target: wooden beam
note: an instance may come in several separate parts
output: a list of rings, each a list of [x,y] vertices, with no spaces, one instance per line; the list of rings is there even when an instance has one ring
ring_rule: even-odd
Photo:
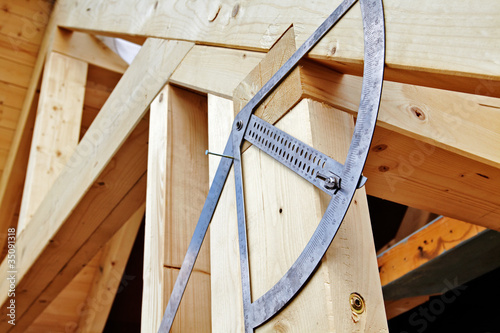
[[[212,332],[244,332],[242,289],[240,275],[238,237],[235,192],[234,172],[231,168],[210,226],[210,251],[211,288]],[[232,128],[234,113],[232,100],[208,94],[208,116],[209,150],[215,152],[223,151]],[[209,164],[210,184],[212,181],[221,158],[209,155]]]
[[[500,134],[496,129],[500,127],[500,118],[495,110],[500,109],[500,100],[496,98],[439,90],[392,82],[385,82],[382,97],[378,126],[388,129],[477,161],[500,168],[500,153],[496,146],[500,139]],[[203,46],[195,46],[173,75],[173,82],[184,87],[228,98],[237,87],[236,82],[242,82],[264,55],[260,53]],[[277,101],[285,112],[295,105],[301,98],[306,97],[327,103],[332,106],[356,115],[361,91],[362,78],[350,75],[344,75],[310,61],[303,61],[291,75],[300,75],[300,81],[288,79],[290,83],[297,82],[296,86],[289,84]],[[255,73],[251,75],[262,75],[260,80],[264,81],[269,78],[269,73]],[[242,100],[243,104],[257,92],[253,86],[252,93]],[[275,56],[282,63],[288,58]]]
[[[80,271],[36,319],[25,332],[50,332],[81,331],[88,332],[89,327],[92,332],[102,332],[110,309],[113,303],[117,289],[123,288],[127,283],[124,279],[124,270],[139,227],[144,215],[144,205],[141,206],[123,226]]]
[[[2,249],[2,254],[0,258],[3,258],[6,252],[6,239],[7,235],[6,230],[17,225],[17,219],[15,215],[19,210],[20,201],[25,177],[29,152],[29,147],[32,135],[32,128],[34,123],[38,96],[37,90],[39,87],[46,56],[51,46],[57,23],[57,10],[58,6],[56,6],[47,24],[43,39],[40,45],[38,55],[26,93],[19,119],[18,124],[0,181],[0,249]]]
[[[418,267],[407,274],[383,287],[384,298],[388,300],[395,300],[403,298],[444,293],[468,282],[499,267],[498,257],[500,256],[500,233],[496,231],[487,229],[481,232],[477,235],[464,241],[452,249],[445,252],[436,258]]]
[[[144,150],[143,131],[135,137],[130,138],[138,143],[130,146],[129,156],[125,154],[121,162],[115,156],[116,166],[113,157],[145,113],[148,106],[193,44],[182,42],[169,42],[162,40],[149,39],[106,103],[40,206],[29,225],[18,239],[17,246],[17,288],[27,292],[17,298],[19,306],[16,313],[20,319],[28,308],[53,279],[55,274],[66,265],[72,256],[134,185],[139,183],[144,173],[138,151]],[[99,182],[99,175],[106,171],[106,166],[111,174],[103,174],[116,188],[109,193],[106,182]],[[89,218],[87,225],[79,223],[83,215],[98,213],[101,218]],[[0,325],[4,331],[13,328],[2,318]],[[0,288],[6,292],[0,303],[8,302],[6,286],[4,283]],[[108,194],[105,200],[96,200],[97,192]],[[5,275],[7,263],[4,259],[0,271]],[[134,165],[134,160],[137,167],[134,174],[126,172]],[[92,204],[105,206],[95,211],[91,210]],[[115,175],[125,177],[119,181],[111,180]],[[76,233],[77,227],[85,229],[80,233]],[[85,196],[89,201],[80,199]],[[97,181],[97,187],[91,186]],[[110,172],[114,169],[122,171]],[[15,329],[21,329],[16,324]]]
[[[500,106],[498,99],[419,87],[389,82],[385,82],[378,124],[365,172],[369,179],[367,186],[368,194],[420,209],[448,216],[495,229],[500,229],[500,198],[495,194],[500,186],[500,155],[495,143],[500,141],[500,134],[495,130],[500,124],[500,118],[495,114],[496,106]],[[280,110],[275,116],[265,115],[267,120],[276,120],[303,97],[309,97],[349,112],[355,115],[360,96],[361,78],[337,73],[317,64],[305,62],[298,69],[300,76],[300,84],[287,84],[282,97],[273,96]],[[193,63],[190,74],[182,65],[177,69],[183,73],[176,76],[187,78],[201,72],[199,81],[186,81],[185,85],[194,88],[194,82],[205,89],[216,76],[215,72],[208,81],[209,71]],[[192,58],[206,59],[208,50],[200,51],[193,47],[191,53],[200,52]],[[247,101],[257,88],[246,81],[248,92]],[[231,88],[230,84],[210,93],[220,95]],[[239,63],[235,60],[226,62],[228,67],[222,64],[218,68],[230,68]],[[266,73],[262,72],[248,75],[261,75],[264,82]],[[238,59],[237,53],[224,59]],[[243,75],[236,70],[237,76]],[[448,170],[445,175],[442,170]]]
[[[314,275],[305,287],[286,308],[256,331],[275,330],[286,330],[292,327],[298,331],[311,330],[321,331],[386,330],[385,314],[380,306],[382,302],[375,263],[375,257],[365,194],[360,192],[336,239]],[[328,204],[329,198],[256,148],[251,146],[243,154],[242,160],[245,191],[250,273],[253,300],[257,299],[281,278],[304,248]],[[281,118],[275,125],[312,146],[321,146],[323,151],[341,160],[345,158],[354,124],[352,116],[310,100],[303,100],[284,116],[281,107],[285,102],[289,88],[297,85],[298,75],[291,75],[255,113],[269,121],[274,122]],[[241,286],[233,281],[241,279],[237,268],[232,268],[212,279],[214,324],[213,331],[232,331],[240,329],[243,321],[241,314],[241,303],[229,315],[220,310],[229,304],[241,302]],[[217,246],[212,247],[212,267],[238,266],[239,258],[237,242],[232,242],[237,236],[236,227],[231,227],[232,234],[227,226],[228,216],[234,215],[234,194],[230,193],[221,199],[212,225],[213,241]],[[253,72],[236,88],[234,108],[237,112],[248,98],[266,82],[266,78],[279,69],[282,58],[286,59],[286,53],[295,50],[293,30],[289,30]],[[355,291],[370,299],[370,306],[364,314],[358,315],[351,311],[348,300],[350,293]],[[216,100],[211,105],[214,109],[209,111],[209,117],[219,117],[227,105]],[[229,132],[222,135],[219,130],[213,133],[220,146]],[[336,137],[326,141],[329,127],[335,127]],[[219,124],[209,120],[210,130]],[[358,223],[359,230],[354,231],[354,218]],[[229,122],[233,115],[221,117]],[[232,188],[226,186],[225,193]],[[231,129],[226,123],[223,128]],[[222,214],[221,209],[229,210]],[[349,273],[345,271],[347,265]]]
[[[92,283],[78,326],[80,332],[84,333],[101,332],[103,331],[117,292],[122,282],[122,278],[140,226],[144,218],[145,204],[140,207],[110,240],[103,248],[98,255],[101,255],[98,269]]]
[[[110,49],[103,43],[95,37],[89,34],[78,32],[74,32],[60,28],[56,32],[53,49],[55,51],[63,54],[111,71],[123,74],[128,67],[128,64],[117,54]]]
[[[391,247],[378,256],[378,262],[382,286],[390,283],[443,253],[450,250],[464,241],[475,236],[486,228],[445,217],[441,217],[430,224],[418,230]]]
[[[498,29],[500,6],[496,1],[489,1],[479,8],[473,0],[462,1],[459,5],[450,0],[437,3],[431,0],[416,3],[392,0],[384,2],[385,23],[387,44],[386,48],[387,78],[391,80],[402,80],[435,87],[499,97],[500,66],[496,61],[500,55],[500,46],[492,41]],[[297,42],[299,46],[335,8],[340,0],[333,3],[299,3],[295,0],[290,0],[277,7],[274,2],[257,1],[243,4],[221,4],[207,1],[194,7],[148,0],[139,7],[131,1],[103,4],[99,1],[83,1],[65,0],[63,4],[65,14],[59,23],[67,28],[97,33],[101,31],[193,41],[198,43],[253,50],[268,50],[291,23],[295,23],[300,29]],[[361,73],[363,56],[363,34],[359,4],[356,4],[333,30],[311,53],[311,57],[328,61],[329,65],[344,73]],[[447,12],[446,18],[439,13]],[[185,22],[191,23],[187,29]],[[477,50],[471,54],[470,49]]]
[[[143,301],[141,327],[141,332],[154,332],[158,329],[177,275],[185,255],[208,190],[208,158],[202,153],[208,148],[207,121],[207,104],[205,97],[182,89],[166,86],[151,105],[150,132],[148,159],[148,189],[145,240]],[[210,280],[209,237],[207,236],[198,258],[172,327],[174,332],[210,332]]]
[[[500,169],[465,158],[415,139],[378,127],[375,132],[370,153],[363,173],[369,179],[366,185],[367,193],[374,196],[424,210],[458,219],[500,231],[500,198],[497,194],[500,183]]]
[[[31,147],[30,154],[17,229],[17,235],[21,233],[29,222],[55,180],[73,152],[79,141],[79,137],[87,72],[87,63],[55,53],[51,53],[47,60],[44,77],[42,81],[41,93]]]
[[[366,206],[361,210],[364,196],[358,194],[354,205],[357,215],[351,211],[322,264],[308,284],[283,312],[263,326],[260,330],[295,328],[300,331],[310,329],[321,331],[383,330],[386,324],[378,282],[378,276],[374,261],[370,262],[370,257],[375,257],[369,223],[365,224],[366,230],[358,224],[367,213]],[[251,276],[253,300],[260,295],[279,279],[293,262],[314,230],[328,200],[307,183],[254,147],[250,147],[243,155],[243,164],[248,223]],[[239,259],[237,235],[236,219],[234,204],[234,194],[231,190],[233,179],[230,174],[211,226],[212,242],[211,264],[214,276],[212,280],[213,330],[241,331],[243,322],[241,304],[241,289],[238,265]],[[308,141],[313,145],[319,141],[324,142],[319,136],[320,130],[309,132],[304,124],[315,122],[325,124],[325,117],[331,121],[333,110],[323,107],[318,103],[303,101],[277,124],[300,139]],[[220,127],[230,130],[232,111],[227,109],[227,103],[217,101],[217,97],[210,97],[209,102],[215,113],[209,108],[210,129],[215,128],[217,134],[210,135],[211,149],[222,147],[229,132],[222,134]],[[358,292],[370,301],[371,308],[359,317],[354,316],[348,304],[349,294],[354,291]],[[316,116],[306,112],[312,103]],[[289,193],[291,188],[301,194],[297,197]],[[357,224],[363,231],[354,229],[354,222],[351,218],[356,220]],[[337,116],[350,116],[338,111]],[[221,115],[225,107],[229,115]],[[346,277],[346,266],[351,275]],[[349,242],[355,242],[357,246],[350,246]],[[343,122],[338,128],[345,129]],[[227,120],[221,125],[221,118]],[[297,224],[298,219],[304,223]]]
[[[498,232],[453,219],[441,217],[396,244],[378,256],[380,274],[385,300],[396,300],[404,298],[443,293],[453,287],[467,282],[499,266],[496,259],[500,252],[500,237]]]

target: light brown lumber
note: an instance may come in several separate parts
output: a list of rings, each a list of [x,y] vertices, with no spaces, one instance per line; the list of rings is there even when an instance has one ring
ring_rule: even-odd
[[[200,45],[196,44],[176,70],[172,76],[171,82],[189,89],[226,98],[231,99],[233,95],[233,91],[248,74],[262,59],[265,55],[265,53]]]
[[[417,306],[426,302],[429,300],[429,296],[417,296],[415,297],[411,297],[393,301],[385,301],[385,307],[388,320],[417,307]]]
[[[115,233],[141,206],[145,202],[146,186],[148,119],[143,119],[137,126],[110,163],[92,185],[66,220],[64,225],[52,236],[44,250],[35,261],[24,278],[18,282],[17,289],[26,291],[20,295],[16,294],[16,312],[17,317],[16,326],[8,332],[21,332],[33,322],[73,279]],[[22,244],[22,235],[18,240],[18,244]],[[25,232],[31,229],[29,224]]]
[[[39,50],[37,59],[33,69],[28,89],[26,91],[16,131],[14,135],[0,183],[0,249],[2,249],[2,259],[6,250],[6,235],[5,231],[10,227],[15,227],[17,222],[15,214],[19,211],[20,199],[24,182],[31,138],[34,124],[38,95],[37,90],[40,86],[41,78],[46,56],[51,46],[53,38],[53,34],[56,27],[57,7],[55,8],[47,24]]]
[[[0,80],[0,104],[4,106],[11,107],[17,109],[21,109],[23,104],[24,97],[26,93],[26,89],[21,87],[16,86],[9,83],[1,82]],[[16,112],[20,115],[20,110]]]
[[[500,168],[500,152],[497,148],[500,143],[500,118],[497,111],[500,106],[500,102],[498,98],[459,93],[385,81],[384,86],[378,125],[464,156]],[[263,54],[247,51],[225,49],[205,46],[195,46],[173,75],[173,82],[187,88],[225,97],[237,88],[236,82],[240,82],[250,73],[252,64],[257,65]],[[327,103],[337,108],[356,115],[361,91],[362,77],[344,75],[311,61],[303,61],[291,75],[299,75],[301,80],[284,80],[287,87],[274,103],[280,104],[283,112],[291,108],[301,97],[307,97]],[[260,81],[264,82],[271,77],[269,73],[255,73],[251,75],[260,75]],[[275,57],[282,63],[288,58],[279,54]],[[248,87],[254,93],[258,92],[256,87]],[[250,99],[252,95],[248,95],[242,104]]]
[[[9,129],[14,131],[17,125],[18,120],[20,111],[20,109],[0,104],[0,123],[2,127]]]
[[[100,250],[80,271],[71,281],[44,310],[36,319],[25,331],[27,333],[50,332],[74,332],[78,326],[79,319],[84,313],[85,301],[88,296],[93,281],[99,268],[101,256]]]
[[[46,20],[52,8],[53,2],[49,0],[41,0],[36,2],[28,0],[19,0],[14,2],[6,0],[2,0],[0,2],[3,11],[9,13],[27,17],[27,18],[34,19],[42,20],[44,17]]]
[[[171,291],[185,255],[208,191],[208,159],[203,153],[208,147],[206,97],[181,89],[167,85],[151,105],[149,150],[148,155],[148,185],[144,263],[144,278],[141,328],[141,332],[156,332],[160,325]],[[210,277],[209,236],[207,235],[197,260],[172,327],[172,332],[210,332]]]
[[[302,291],[278,316],[262,327],[260,331],[283,329],[301,332],[306,330],[347,332],[352,331],[382,331],[387,330],[384,310],[381,306],[383,301],[375,261],[375,253],[365,192],[361,190],[357,193],[338,233],[317,271]],[[308,242],[327,206],[330,198],[254,147],[250,147],[243,155],[244,182],[248,224],[248,232],[252,290],[254,300],[264,293],[284,275]],[[306,143],[339,160],[343,160],[347,153],[354,124],[352,116],[309,100],[303,100],[279,121],[276,126]],[[366,302],[366,312],[358,316],[352,312],[349,303],[349,296],[353,291],[361,294]],[[333,127],[335,135],[331,137]]]
[[[5,59],[0,57],[0,79],[1,81],[10,83],[20,87],[28,88],[31,73],[34,67],[18,63],[10,59]]]
[[[35,214],[29,226],[18,240],[18,288],[22,290],[23,286],[37,274],[36,284],[41,288],[32,288],[24,297],[32,300],[51,282],[53,273],[48,264],[63,266],[67,263],[61,255],[58,261],[49,255],[55,249],[50,240],[62,231],[74,229],[74,223],[78,224],[77,219],[65,224],[69,216],[75,213],[82,198],[106,167],[119,169],[120,162],[114,163],[112,158],[140,120],[152,100],[167,81],[177,65],[192,46],[190,43],[149,39],[142,48],[136,59],[117,86],[88,131]],[[20,318],[31,301],[19,302],[18,314]],[[38,274],[36,267],[43,267],[47,275]],[[5,260],[0,268],[1,274],[6,273]],[[137,178],[130,177],[134,184],[139,182],[140,173]],[[0,327],[9,328],[7,322],[2,320]],[[121,198],[125,194],[115,190],[115,195]],[[106,188],[106,182],[98,182],[98,186]],[[126,187],[123,177],[120,181],[120,186]],[[130,169],[132,164],[125,159],[125,163]],[[78,246],[78,242],[72,241],[71,246]],[[79,242],[85,241],[82,234]],[[0,289],[5,288],[6,284],[1,284]],[[1,303],[7,301],[5,295]],[[99,204],[106,204],[103,199]],[[99,220],[92,220],[95,225]],[[134,154],[140,156],[135,150]],[[114,175],[112,171],[109,177]]]
[[[110,240],[106,244],[100,252],[98,269],[92,282],[90,291],[87,297],[85,306],[82,312],[78,328],[80,332],[85,333],[101,332],[103,331],[114,300],[117,292],[122,283],[122,278],[140,226],[144,218],[145,204],[140,207]]]
[[[64,54],[89,63],[99,67],[123,74],[128,67],[128,64],[117,54],[110,49],[103,43],[95,37],[85,33],[69,31],[61,28],[58,28],[56,32],[53,48],[54,51]]]
[[[79,140],[80,129],[87,72],[87,63],[56,53],[51,53],[48,58],[42,83],[41,92],[31,147],[17,230],[18,236],[29,222],[55,180],[73,152]]]
[[[397,0],[391,0],[383,2],[385,17],[387,78],[442,88],[489,95],[499,96],[500,65],[495,61],[499,58],[500,46],[495,42],[500,14],[500,4],[493,0],[485,2],[481,7],[473,0],[462,1],[458,4],[452,0],[436,2],[432,0],[402,3]],[[298,29],[297,45],[301,45],[336,7],[341,1],[310,2],[306,3],[290,0],[277,4],[272,1],[256,1],[248,3],[229,3],[206,1],[192,6],[188,4],[161,3],[154,0],[145,1],[138,6],[131,0],[117,3],[92,0],[81,1],[67,0],[62,3],[65,14],[60,24],[71,29],[90,31],[94,33],[108,32],[196,41],[196,43],[255,50],[268,50],[292,22]],[[361,74],[363,57],[363,34],[360,7],[357,3],[311,53],[311,57],[327,60],[329,64],[342,72]]]
[[[241,278],[239,259],[238,237],[234,174],[232,167],[228,176],[216,210],[212,219],[210,229],[210,251],[211,255],[210,266],[212,282],[211,287],[212,332],[244,332],[243,309]],[[223,152],[234,120],[234,112],[232,100],[208,94],[208,116],[209,150],[213,152]],[[218,156],[209,156],[210,183],[212,182],[220,160]]]
[[[500,186],[499,152],[497,148],[500,136],[496,129],[500,124],[500,119],[495,112],[498,99],[444,91],[389,82],[385,82],[378,125],[364,174],[370,179],[367,185],[368,194],[420,209],[452,217],[498,230],[500,215],[500,198],[495,194]],[[257,109],[255,113],[271,123],[277,120],[303,97],[309,97],[356,115],[360,94],[361,78],[336,73],[320,65],[305,61],[294,70],[295,80],[287,79],[272,97],[266,100],[276,108],[268,107],[266,103]],[[252,83],[252,77],[263,83],[272,74],[256,67],[235,91],[241,108],[260,87]],[[276,62],[282,61],[281,52],[273,53],[272,49],[267,56],[275,57]]]
[[[364,174],[369,180],[366,184],[367,193],[377,197],[435,213],[500,231],[500,198],[497,194],[500,186],[500,169],[466,158],[426,143],[383,128],[379,126],[375,132],[367,162],[364,169]]]
[[[407,273],[438,256],[442,253],[453,248],[462,242],[470,238],[475,236],[485,228],[457,220],[445,217],[441,217],[440,219],[417,231],[411,235],[403,242],[396,244],[378,256],[378,263],[380,274],[381,282],[383,286],[397,279]]]
[[[386,330],[385,314],[381,305],[382,299],[375,262],[369,260],[375,256],[368,222],[363,230],[359,214],[354,222],[346,220],[322,264],[310,282],[285,310],[257,331],[283,330],[292,331],[351,331],[355,329],[373,331]],[[263,153],[251,146],[243,155],[243,169],[248,225],[252,291],[254,299],[264,292],[281,277],[300,252],[322,216],[325,200],[317,190]],[[212,287],[213,331],[242,331],[241,286],[239,270],[239,259],[233,179],[230,174],[211,226],[212,237],[211,242]],[[310,132],[304,125],[313,122],[325,124],[325,117],[331,121],[333,112],[314,102],[303,101],[279,122],[278,126],[296,129],[293,135],[305,141],[325,142],[318,135],[319,131]],[[228,108],[228,103],[212,95],[209,99],[209,111],[210,135],[210,149],[222,148],[229,133],[233,111]],[[364,314],[353,319],[348,300],[351,291],[361,292],[370,305]],[[317,112],[307,113],[309,104],[323,114],[307,118]],[[353,206],[360,210],[363,197],[358,195]],[[337,111],[336,117],[350,118],[345,114]],[[366,205],[363,214],[367,216]],[[338,128],[345,130],[344,124]],[[357,244],[351,247],[350,242]]]

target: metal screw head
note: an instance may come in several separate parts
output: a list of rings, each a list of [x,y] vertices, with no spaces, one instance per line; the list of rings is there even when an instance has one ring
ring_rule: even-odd
[[[239,132],[243,127],[243,121],[239,120],[236,124],[236,127]]]
[[[362,314],[365,310],[365,302],[363,298],[360,294],[354,292],[350,294],[350,304],[352,311],[356,313],[357,314]]]

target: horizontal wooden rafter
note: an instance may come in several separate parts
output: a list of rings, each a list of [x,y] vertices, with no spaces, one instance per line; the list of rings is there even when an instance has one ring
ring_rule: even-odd
[[[458,4],[451,0],[436,2],[432,0],[402,3],[397,0],[384,1],[387,48],[387,79],[473,93],[499,96],[500,64],[496,61],[500,56],[500,44],[492,42],[497,35],[500,10],[500,4],[494,0],[480,6],[473,0],[462,1]],[[60,3],[64,13],[60,24],[68,28],[96,33],[104,32],[157,37],[193,41],[198,43],[253,50],[268,50],[291,23],[295,23],[298,29],[297,44],[300,45],[341,1],[319,3],[315,2],[299,3],[294,0],[279,3],[257,1],[245,3],[222,3],[207,1],[193,5],[186,3],[159,2],[155,0],[143,1],[139,7],[132,0],[105,3],[95,0],[81,1],[67,0]],[[362,73],[363,47],[363,34],[359,4],[356,4],[333,30],[311,53],[312,58],[324,60],[340,72],[358,74]]]

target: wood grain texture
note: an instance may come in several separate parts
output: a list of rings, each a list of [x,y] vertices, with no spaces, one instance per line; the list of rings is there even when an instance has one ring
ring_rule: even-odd
[[[142,332],[152,332],[158,329],[170,295],[186,252],[208,191],[208,159],[202,152],[208,147],[207,122],[207,104],[205,97],[182,89],[166,86],[155,100],[151,106],[150,142],[148,156],[148,191],[145,240],[143,301],[141,327]],[[209,237],[207,236],[198,256],[195,266],[172,327],[173,332],[199,332],[210,331],[210,278]]]
[[[30,153],[17,230],[18,236],[22,232],[43,200],[45,196],[78,144],[82,115],[86,79],[87,75],[87,63],[55,53],[51,53],[48,58],[42,83],[41,92]]]
[[[70,225],[64,223],[73,212],[80,200],[107,166],[118,168],[118,164],[111,163],[113,156],[140,120],[152,100],[168,79],[177,65],[193,45],[189,43],[149,39],[106,103],[63,171],[56,181],[30,223],[33,227],[26,229],[22,236],[18,240],[18,248],[21,255],[16,259],[19,266],[18,275],[18,287],[22,288],[22,283],[28,283],[29,270],[34,271],[32,265],[42,265],[43,252],[51,249],[50,241],[59,231],[62,226],[72,229]],[[37,283],[42,286],[53,280],[50,275],[45,278],[38,277]],[[38,289],[34,288],[28,297],[36,297]],[[25,310],[20,307],[18,312],[20,317]],[[63,262],[53,261],[52,264],[65,264],[61,256]],[[134,184],[139,180],[132,177]],[[6,284],[2,284],[0,288],[5,288]],[[51,255],[47,255],[47,261]],[[126,186],[124,182],[121,186]],[[5,296],[2,302],[6,300]]]
[[[431,260],[422,264],[399,278],[383,286],[384,299],[389,300],[395,300],[412,297],[437,294],[442,294],[498,268],[499,266],[498,258],[500,255],[500,233],[496,231],[486,229],[474,236],[464,240],[454,247]],[[443,297],[444,302],[450,302],[450,297]],[[455,292],[451,299],[451,301],[458,295]]]
[[[497,194],[500,183],[500,170],[491,166],[465,158],[442,149],[383,128],[378,127],[375,132],[369,156],[363,173],[369,180],[366,185],[367,193],[374,196],[438,214],[480,225],[488,228],[500,230],[500,199]]]
[[[437,257],[444,252],[448,251],[467,239],[475,236],[486,228],[445,217],[441,218],[413,233],[378,256],[378,262],[382,286],[385,285],[397,279],[429,261]]]
[[[85,305],[80,316],[79,321],[78,328],[80,332],[90,333],[103,331],[117,292],[122,285],[122,278],[140,226],[144,218],[145,204],[143,204],[124,224],[120,229],[104,246],[96,256],[99,256],[98,269],[93,279],[90,284],[90,289],[85,301]]]
[[[57,29],[53,47],[54,51],[67,55],[96,66],[119,73],[123,74],[128,67],[128,64],[117,54],[110,49],[103,43],[95,37],[86,33],[74,32],[63,29]]]
[[[305,3],[292,0],[277,3],[266,1],[255,1],[243,4],[235,1],[205,2],[195,4],[160,3],[153,0],[148,0],[139,6],[132,1],[104,4],[95,0],[78,1],[66,0],[63,4],[65,13],[61,25],[74,29],[101,31],[195,41],[199,43],[221,45],[237,48],[266,50],[270,48],[288,27],[294,23],[298,32],[297,42],[299,46],[335,8],[341,0],[333,2],[325,1]],[[399,75],[409,72],[419,72],[423,79],[428,72],[433,74],[433,81],[454,85],[457,78],[477,78],[492,82],[498,97],[498,80],[500,73],[500,66],[497,62],[500,48],[494,41],[497,36],[500,8],[496,1],[490,1],[478,7],[475,1],[462,1],[458,4],[452,1],[401,2],[396,0],[384,1],[385,22],[387,41],[386,62],[388,67],[399,71]],[[333,61],[342,72],[353,70],[360,73],[363,56],[363,35],[360,9],[357,3],[333,30],[311,53],[312,57]],[[480,81],[467,79],[460,82],[463,88],[473,93]]]
[[[171,82],[186,88],[231,99],[233,95],[233,91],[248,74],[264,57],[265,53],[231,49],[200,45],[196,44],[176,70],[172,76]]]
[[[37,89],[39,89],[41,81],[41,75],[44,65],[46,56],[52,43],[53,35],[56,25],[57,10],[54,10],[54,14],[50,16],[50,21],[46,21],[50,13],[46,13],[45,20],[40,21],[43,25],[43,40],[39,41],[33,36],[32,42],[40,43],[40,46],[37,59],[34,66],[28,88],[22,101],[22,105],[17,128],[12,140],[12,144],[5,164],[4,171],[0,180],[0,247],[2,250],[2,259],[6,250],[5,245],[6,235],[5,231],[10,227],[15,227],[17,222],[16,214],[19,210],[20,200],[25,176],[30,144],[38,99]],[[20,45],[25,42],[20,38],[14,40],[16,48]],[[31,28],[33,27],[29,21],[25,28]]]
[[[234,172],[231,168],[210,226],[211,284],[212,332],[244,332],[243,309],[241,278],[239,259],[238,233],[235,194]],[[215,152],[223,152],[231,130],[234,118],[234,112],[232,100],[208,94],[208,116],[209,150]],[[220,161],[218,156],[209,156],[210,183],[212,181]]]
[[[371,228],[365,194],[361,190],[357,195],[336,237],[318,269],[305,287],[281,313],[257,330],[263,332],[281,330],[300,332],[309,330],[318,331],[383,331],[387,329],[381,291],[379,286]],[[259,150],[251,146],[243,155],[243,164],[252,288],[252,299],[257,299],[281,278],[297,258],[311,237],[329,202],[329,197]],[[354,123],[352,117],[342,112],[309,100],[303,100],[276,124],[277,127],[338,160],[343,161],[347,153]],[[348,300],[351,292],[359,292],[367,302],[366,312],[358,316],[351,311]]]
[[[500,106],[500,102],[498,98],[440,90],[386,81],[383,90],[378,125],[388,129],[425,142],[455,153],[496,167],[500,167],[500,151],[496,148],[500,143],[500,118],[497,111]],[[251,65],[255,66],[264,55],[256,52],[226,49],[215,47],[195,46],[173,75],[175,83],[184,87],[225,97],[232,91],[243,99],[238,110],[246,103],[271,76],[293,51],[286,53],[271,50],[266,56],[274,59],[273,71],[268,71],[262,63],[257,69],[249,70]],[[268,121],[275,121],[291,108],[303,97],[311,98],[356,115],[361,91],[362,77],[341,74],[329,68],[312,61],[305,60],[299,63],[298,67],[282,84],[281,96],[274,94],[267,99],[270,103],[276,103],[276,108],[260,108],[256,112]],[[293,28],[286,33],[293,43]],[[252,79],[257,79],[260,85],[250,85]],[[270,110],[275,110],[276,115],[269,115]]]

